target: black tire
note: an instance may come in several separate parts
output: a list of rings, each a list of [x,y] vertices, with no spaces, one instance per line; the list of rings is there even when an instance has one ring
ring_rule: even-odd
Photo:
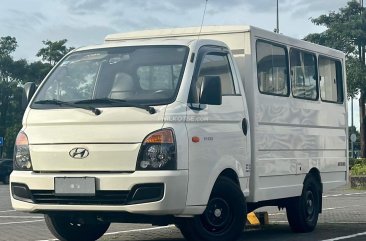
[[[185,238],[190,241],[232,241],[237,240],[244,230],[247,212],[245,199],[240,187],[231,180],[225,177],[219,177],[213,189],[205,211],[202,215],[196,216],[193,218],[183,218],[178,220],[176,224]]]
[[[100,238],[106,232],[110,225],[110,223],[106,222],[102,222],[95,220],[81,219],[73,218],[65,216],[51,215],[45,215],[45,220],[48,228],[53,235],[57,238],[62,241],[81,241],[79,240],[88,241],[94,241]]]
[[[293,232],[299,233],[303,233],[310,232],[314,230],[317,224],[318,218],[320,212],[322,195],[320,186],[321,184],[312,176],[308,176],[304,182],[302,193],[300,197],[294,198],[290,200],[286,208],[287,218],[290,226]]]

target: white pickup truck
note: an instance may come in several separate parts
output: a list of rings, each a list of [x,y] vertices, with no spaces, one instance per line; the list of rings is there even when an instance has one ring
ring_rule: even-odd
[[[43,81],[36,91],[33,83],[26,83],[24,99],[28,105],[23,120],[23,126],[15,143],[14,170],[10,177],[12,206],[17,210],[44,214],[49,229],[60,240],[74,241],[78,240],[89,241],[98,239],[105,233],[111,222],[151,223],[155,225],[175,224],[188,240],[211,241],[236,240],[244,229],[247,213],[263,206],[276,206],[286,209],[290,226],[294,232],[308,232],[314,229],[322,209],[322,192],[346,183],[348,173],[346,84],[344,54],[338,51],[248,26],[215,26],[199,28],[168,29],[109,35],[104,44],[77,49],[65,56]]]

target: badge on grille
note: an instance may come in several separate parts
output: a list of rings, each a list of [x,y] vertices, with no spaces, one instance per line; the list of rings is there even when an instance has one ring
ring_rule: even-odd
[[[80,148],[75,148],[70,151],[69,154],[72,158],[78,159],[82,159],[87,157],[89,155],[89,151],[85,148],[82,148],[78,147]]]

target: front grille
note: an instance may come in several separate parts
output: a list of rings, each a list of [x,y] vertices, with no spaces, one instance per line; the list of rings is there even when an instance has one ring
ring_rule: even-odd
[[[56,196],[54,191],[46,190],[31,190],[32,198],[33,202],[39,204],[54,204],[77,205],[125,205],[127,202],[129,194],[129,191],[96,191],[95,196]]]

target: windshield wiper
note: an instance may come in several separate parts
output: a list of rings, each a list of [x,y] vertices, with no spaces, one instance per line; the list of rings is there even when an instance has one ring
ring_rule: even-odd
[[[118,106],[129,107],[133,107],[143,109],[150,113],[151,114],[155,114],[156,112],[155,108],[151,106],[147,105],[140,104],[126,101],[126,100],[119,99],[105,98],[100,98],[96,99],[84,100],[75,102],[75,104],[91,104],[95,103],[100,104],[117,104]]]
[[[61,106],[66,106],[83,109],[88,110],[92,112],[96,115],[100,115],[101,113],[101,111],[97,108],[90,106],[83,106],[70,102],[61,101],[56,99],[51,99],[47,100],[42,100],[34,102],[34,104],[51,104]]]

